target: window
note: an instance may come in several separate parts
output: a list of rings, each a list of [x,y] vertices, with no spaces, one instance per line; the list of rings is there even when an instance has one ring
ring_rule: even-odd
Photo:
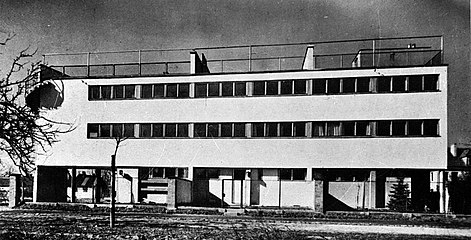
[[[406,134],[406,121],[392,121],[392,135],[395,136],[405,136]]]
[[[243,180],[245,179],[246,171],[245,169],[234,169],[233,172],[233,179],[236,180]]]
[[[122,135],[123,133],[123,125],[121,124],[112,124],[112,137],[118,138],[124,136]]]
[[[215,123],[210,123],[212,124],[208,124],[208,137],[217,137],[219,136],[218,132],[219,128],[219,124]]]
[[[165,124],[165,137],[176,137],[177,135],[177,128],[176,124]]]
[[[100,132],[99,137],[111,137],[111,125],[109,124],[101,124],[100,127]]]
[[[141,85],[141,98],[146,99],[152,98],[153,91],[152,88],[153,86],[149,84],[145,84],[147,85]]]
[[[209,87],[208,96],[219,96],[219,83],[208,83],[208,89]]]
[[[389,77],[379,77],[377,81],[377,91],[380,92],[390,92],[391,90],[391,78]]]
[[[152,137],[161,137],[165,136],[163,134],[163,124],[152,124]]]
[[[422,76],[409,76],[408,79],[408,91],[413,92],[417,92],[422,91]]]
[[[232,124],[228,123],[224,123],[222,124],[221,125],[221,137],[231,137],[232,135]]]
[[[345,93],[354,93],[355,91],[355,83],[356,79],[354,78],[345,78],[347,79],[343,79],[342,84],[343,82],[343,87],[342,92]]]
[[[325,136],[325,122],[313,122],[312,127],[312,134],[314,137],[318,137]]]
[[[134,134],[134,124],[124,124],[124,137],[132,137],[136,136]]]
[[[283,137],[291,137],[292,135],[292,123],[280,123],[280,136]]]
[[[328,86],[327,93],[331,94],[332,93],[339,93],[340,91],[340,79],[329,79],[328,82]]]
[[[286,81],[281,81],[281,94],[292,94],[293,90],[293,81],[289,80],[284,80]]]
[[[294,83],[294,94],[306,94],[306,80],[295,80]]]
[[[266,82],[267,86],[266,95],[277,95],[278,93],[278,81],[268,81]]]
[[[291,173],[292,169],[280,169],[279,172],[279,179],[282,180],[291,180]]]
[[[178,89],[178,98],[188,98],[189,96],[189,84],[179,84]]]
[[[151,127],[153,125],[149,124],[140,124],[139,129],[139,137],[150,137],[152,136]]]
[[[327,80],[321,79],[317,79],[313,80],[313,91],[312,89],[313,94],[325,94],[326,92],[326,84]]]
[[[126,99],[135,98],[135,86],[133,85],[127,85],[123,88],[125,88],[125,96],[124,96]]]
[[[186,137],[190,136],[188,134],[188,124],[183,124],[182,123],[178,124],[177,138],[178,137]]]
[[[412,121],[408,121],[408,135],[411,136],[418,136],[422,135],[422,121],[418,120],[410,120]]]
[[[206,124],[194,124],[194,137],[206,137]]]
[[[164,91],[165,85],[163,84],[155,84],[153,88],[154,88],[154,92],[153,97],[156,98],[163,98],[164,96]]]
[[[367,121],[357,121],[355,127],[355,135],[358,136],[371,136],[371,123]]]
[[[340,130],[341,125],[340,122],[327,122],[327,135],[330,136],[340,136],[341,131]]]
[[[424,78],[424,91],[434,91],[438,90],[438,75],[425,75]]]
[[[245,96],[246,94],[246,83],[244,82],[236,82],[235,85],[235,95],[238,96]]]
[[[111,99],[111,86],[101,86],[101,98],[104,99]]]
[[[266,131],[265,136],[270,137],[277,137],[278,135],[278,124],[276,123],[266,123]]]
[[[100,86],[90,86],[89,89],[89,100],[93,100],[100,99]]]
[[[252,137],[264,137],[264,124],[262,123],[252,123]]]
[[[167,90],[166,97],[172,98],[176,98],[177,96],[177,84],[167,84]]]
[[[357,87],[356,92],[361,93],[365,93],[370,92],[370,78],[358,78],[356,79]]]
[[[280,169],[279,172],[279,176],[280,180],[305,180],[306,178],[307,173],[307,169],[299,168],[296,168],[292,169]]]
[[[355,136],[355,122],[351,121],[346,121],[348,122],[342,122],[342,135],[345,136]]]
[[[205,83],[198,83],[196,84],[195,85],[195,97],[199,98],[202,97],[206,97],[207,95],[207,84]]]
[[[391,121],[378,121],[377,124],[377,133],[375,133],[379,136],[390,136],[391,134]]]
[[[117,86],[113,86],[113,95],[115,99],[123,99],[124,97],[124,86],[120,85],[115,85]]]
[[[423,123],[423,135],[426,136],[438,136],[438,120],[424,120]]]
[[[265,82],[261,81],[256,81],[258,82],[253,82],[253,95],[264,95],[265,93]]]
[[[234,126],[234,137],[244,137],[246,136],[245,131],[245,124],[243,123],[235,123]]]
[[[223,82],[222,85],[222,96],[233,96],[233,83],[231,82]]]
[[[305,123],[303,122],[298,122],[293,124],[294,136],[297,137],[304,137],[306,136],[305,129]]]
[[[97,124],[88,124],[88,138],[97,138],[99,135],[99,125]]]
[[[394,76],[392,79],[392,91],[397,92],[405,92],[406,90],[406,77],[404,76]]]

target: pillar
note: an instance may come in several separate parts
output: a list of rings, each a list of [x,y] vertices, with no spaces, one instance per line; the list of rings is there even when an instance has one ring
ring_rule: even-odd
[[[328,182],[326,178],[326,174],[324,171],[314,170],[313,169],[314,189],[314,210],[315,212],[324,213],[325,211],[324,205],[328,192]]]
[[[422,212],[423,211],[430,193],[430,172],[426,170],[417,170],[411,172],[411,201],[413,209],[416,211]]]
[[[76,183],[76,168],[72,168],[71,173],[71,191],[71,201],[72,203],[76,202],[76,194],[77,190]]]
[[[168,179],[167,198],[167,209],[175,209],[177,205],[177,184],[176,179]]]
[[[21,181],[20,183],[21,175],[19,174],[12,174],[10,175],[9,192],[9,206],[10,208],[18,206],[20,202],[21,196]]]
[[[94,203],[100,203],[101,197],[102,180],[101,177],[101,169],[95,169],[95,176],[96,176],[94,192]]]
[[[447,172],[443,171],[439,171],[439,192],[440,196],[439,207],[439,211],[440,213],[444,213],[448,212],[447,195],[446,190],[446,186]]]

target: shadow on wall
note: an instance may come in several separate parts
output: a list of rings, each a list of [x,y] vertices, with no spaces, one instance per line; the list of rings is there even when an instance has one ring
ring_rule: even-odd
[[[37,111],[41,108],[51,109],[52,108],[57,108],[61,106],[63,102],[64,98],[63,91],[59,91],[53,83],[46,83],[34,89],[26,98],[26,103],[33,111]]]
[[[193,182],[193,188],[194,200],[193,204],[196,206],[211,207],[221,207],[221,205],[222,199],[215,195],[210,192],[209,181],[210,180],[197,180]],[[223,201],[222,206],[223,207],[228,207],[229,205],[228,203],[224,202]]]
[[[354,211],[357,210],[349,206],[332,195],[328,193],[324,200],[324,210],[327,211]]]

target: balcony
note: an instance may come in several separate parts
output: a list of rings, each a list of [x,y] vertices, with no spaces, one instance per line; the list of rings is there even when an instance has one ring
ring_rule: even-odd
[[[405,37],[331,41],[300,43],[216,47],[203,48],[161,49],[97,52],[69,53],[56,53],[43,55],[43,62],[55,71],[60,73],[55,75],[64,78],[89,78],[178,75],[262,72],[317,70],[386,67],[428,66],[442,65],[443,61],[443,36],[420,36],[418,37]]]

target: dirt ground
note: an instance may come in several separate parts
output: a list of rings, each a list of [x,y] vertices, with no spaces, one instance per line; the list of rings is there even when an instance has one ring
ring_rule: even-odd
[[[109,217],[107,213],[99,213],[76,211],[65,211],[15,210],[0,211],[0,239],[137,239],[259,239],[471,239],[471,228],[450,228],[411,225],[400,225],[381,223],[370,223],[350,220],[338,221],[319,220],[319,221],[271,219],[265,218],[192,215],[172,215],[149,213],[117,213],[117,226],[113,229],[109,229]]]

